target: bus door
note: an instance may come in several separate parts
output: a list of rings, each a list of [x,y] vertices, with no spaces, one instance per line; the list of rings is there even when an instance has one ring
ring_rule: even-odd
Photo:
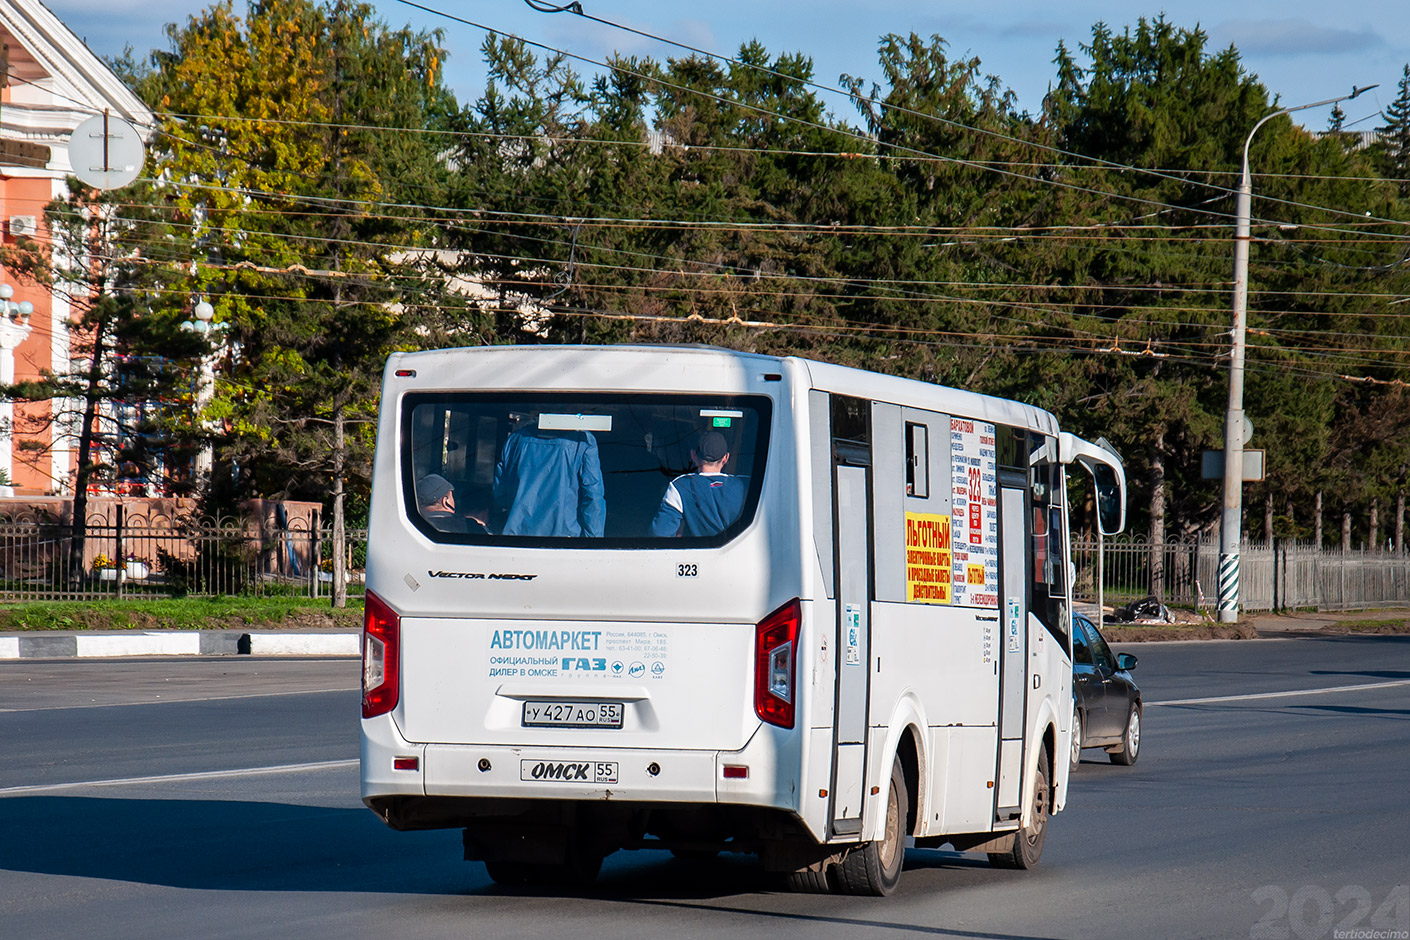
[[[1028,585],[1027,482],[1024,476],[1000,471],[1001,642],[999,652],[1000,676],[998,782],[996,793],[995,818],[1001,822],[1021,816],[1021,788],[1026,730]]]
[[[832,403],[833,451],[835,464],[834,530],[836,534],[837,676],[834,716],[834,752],[831,811],[831,831],[836,834],[857,834],[861,831],[866,772],[865,761],[869,695],[871,568],[870,403],[834,395]]]

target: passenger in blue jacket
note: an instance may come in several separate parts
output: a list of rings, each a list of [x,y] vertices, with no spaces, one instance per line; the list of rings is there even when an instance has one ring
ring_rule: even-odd
[[[496,506],[509,509],[501,531],[503,535],[589,537],[603,537],[606,512],[603,481],[596,438],[589,432],[540,429],[536,424],[522,428],[509,435],[496,467],[493,484],[493,495]]]
[[[709,536],[719,534],[737,520],[742,509],[747,490],[747,478],[724,473],[723,469],[730,457],[725,438],[720,432],[711,430],[703,433],[692,453],[692,460],[699,468],[698,472],[682,475],[668,484],[660,505],[651,525],[651,534],[656,537],[691,536]]]

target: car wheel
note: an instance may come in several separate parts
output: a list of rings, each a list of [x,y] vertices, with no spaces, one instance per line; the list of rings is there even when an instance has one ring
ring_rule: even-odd
[[[1121,745],[1116,749],[1109,752],[1109,757],[1112,763],[1129,766],[1135,763],[1140,753],[1141,733],[1141,709],[1139,705],[1133,704],[1129,714]]]
[[[1032,825],[1020,828],[1016,834],[1012,849],[1002,853],[989,853],[989,862],[996,868],[1029,870],[1038,863],[1043,849],[1050,810],[1050,763],[1046,749],[1041,749],[1040,753],[1031,806]]]
[[[838,892],[842,894],[884,896],[891,894],[899,882],[904,858],[909,803],[907,786],[899,756],[894,759],[885,814],[885,827],[882,839],[867,843],[850,852],[833,868]]]

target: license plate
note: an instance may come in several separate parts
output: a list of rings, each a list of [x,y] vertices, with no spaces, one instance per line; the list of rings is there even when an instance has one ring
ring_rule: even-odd
[[[522,723],[524,727],[598,728],[621,729],[623,722],[624,705],[619,702],[558,701],[527,701],[523,703]]]
[[[611,784],[618,784],[618,761],[540,761],[523,759],[521,763],[521,781]]]

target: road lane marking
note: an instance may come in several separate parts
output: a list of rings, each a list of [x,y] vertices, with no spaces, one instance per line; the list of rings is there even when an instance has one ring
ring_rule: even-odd
[[[1144,703],[1153,706],[1192,705],[1324,694],[1399,687],[1410,685],[1410,679],[1312,689],[1284,691],[1174,700]]]
[[[119,786],[134,786],[164,783],[222,779],[286,773],[297,773],[358,767],[359,759],[342,759],[329,761],[216,771],[161,775],[4,788],[0,788],[0,797],[41,794],[76,789]]]
[[[112,708],[142,706],[156,704],[180,704],[237,700],[242,699],[361,691],[360,686],[338,688],[247,693],[222,696],[212,696],[192,698],[159,698],[145,701],[103,702],[9,708],[0,708],[0,714],[42,711],[65,710],[91,708]]]

